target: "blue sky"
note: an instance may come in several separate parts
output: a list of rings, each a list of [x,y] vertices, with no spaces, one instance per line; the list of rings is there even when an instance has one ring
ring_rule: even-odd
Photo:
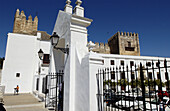
[[[170,43],[169,45],[170,39],[170,0],[81,0],[83,1],[82,5],[85,9],[85,17],[92,19],[94,20],[89,28],[88,27],[89,33],[88,39],[94,42],[107,42],[108,39],[118,31],[139,33],[140,43],[141,55],[150,56],[157,56],[170,57]],[[56,18],[59,10],[63,10],[65,5],[65,0],[1,0],[0,3],[0,58],[5,56],[6,45],[7,39],[7,34],[13,30],[13,25],[15,12],[17,8],[24,11],[27,17],[31,14],[34,18],[37,14],[39,19],[38,30],[43,31],[47,31],[47,33],[51,34],[53,30]],[[76,0],[72,0],[71,6],[75,7]]]

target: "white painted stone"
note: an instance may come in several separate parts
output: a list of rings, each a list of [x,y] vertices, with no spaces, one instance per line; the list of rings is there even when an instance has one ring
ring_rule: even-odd
[[[40,61],[38,56],[38,52],[40,49],[41,48],[45,54],[49,54],[50,42],[51,41],[44,41],[40,39],[41,37],[41,33],[37,33],[37,36],[21,34],[9,33],[8,35],[8,39],[7,43],[5,59],[2,74],[2,79],[1,84],[5,86],[5,93],[13,93],[16,86],[19,85],[20,89],[19,92],[22,93],[32,93],[35,89],[36,81],[34,81],[34,76],[37,75],[42,75],[38,73],[39,66],[40,67],[44,69],[42,72],[44,74],[48,74],[48,68],[40,65],[43,63]],[[16,77],[16,73],[20,73],[20,77]],[[43,91],[38,91],[41,92]]]
[[[80,6],[77,5],[74,9],[73,14],[77,15],[78,16],[84,17],[84,8]]]
[[[88,67],[88,63],[81,61],[87,61],[87,57],[86,60],[84,57],[88,54],[87,41],[87,27],[91,24],[92,20],[75,15],[71,15],[71,14],[60,11],[57,18],[53,33],[54,32],[58,32],[57,33],[61,38],[65,40],[65,45],[62,46],[62,48],[66,47],[67,44],[69,47],[69,55],[65,55],[64,66],[64,111],[88,111],[89,109],[89,82]],[[52,50],[51,54],[53,53],[54,60],[58,61],[61,57],[62,56],[58,57],[59,53]],[[53,65],[57,70],[61,66]],[[83,83],[82,80],[86,80]],[[62,65],[62,64],[63,63],[59,64]]]
[[[123,60],[125,61],[125,67],[127,64],[130,68],[130,61],[134,61],[134,64],[140,65],[141,62],[146,68],[146,62],[151,62],[153,59],[153,61],[155,65],[159,58],[161,65],[162,66],[163,66],[165,58],[161,57],[157,57],[141,56],[118,55],[112,54],[104,54],[90,53],[88,58],[90,59],[88,61],[83,61],[86,62],[90,61],[89,62],[89,78],[90,90],[89,88],[90,94],[90,98],[89,96],[90,102],[89,100],[90,106],[90,110],[88,111],[98,111],[98,106],[96,94],[99,93],[96,91],[98,91],[96,75],[97,74],[99,69],[109,68],[112,67],[116,68],[116,66],[120,66],[120,61]],[[162,82],[166,82],[164,73],[161,74]],[[115,65],[111,65],[110,63],[110,60],[115,60]],[[155,76],[157,79],[157,72],[159,72],[158,69],[155,69]],[[170,62],[170,58],[166,58],[168,62],[168,65]],[[119,87],[118,91],[120,91],[121,87]],[[164,88],[163,86],[163,90],[166,90],[165,86]],[[163,68],[162,72],[166,71]],[[119,80],[120,78],[120,74],[118,78]],[[169,70],[168,75],[170,72]],[[104,61],[104,63],[101,62]],[[159,87],[155,88],[158,89],[158,88]],[[126,71],[126,68],[125,69]],[[127,79],[127,76],[126,77]]]
[[[70,0],[67,0],[66,4],[67,3],[64,9],[65,12],[72,14],[72,9],[73,11],[71,4],[70,6],[71,1]]]

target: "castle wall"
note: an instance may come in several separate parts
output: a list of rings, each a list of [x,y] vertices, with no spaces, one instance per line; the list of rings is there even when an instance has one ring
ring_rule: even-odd
[[[132,33],[134,34],[127,32],[128,33],[124,32],[125,33],[121,32],[122,33],[118,32],[108,40],[108,43],[111,50],[111,54],[129,55],[133,55],[140,56],[140,52],[139,39],[138,34]]]
[[[95,46],[92,51],[97,53],[110,54],[110,47],[108,45],[108,43],[103,44],[105,43],[100,43],[100,45],[97,41],[95,44]]]
[[[36,31],[37,31],[38,25],[38,17],[37,16],[33,19],[35,20],[32,20],[32,16],[30,15],[28,18],[28,20],[26,20],[26,14],[25,16],[24,11],[21,11],[21,14],[18,8],[15,15],[13,30],[13,33],[29,34],[31,34]]]
[[[108,40],[108,42],[110,49],[110,53],[113,54],[119,54],[119,41],[117,33],[118,34],[117,32],[115,35]]]

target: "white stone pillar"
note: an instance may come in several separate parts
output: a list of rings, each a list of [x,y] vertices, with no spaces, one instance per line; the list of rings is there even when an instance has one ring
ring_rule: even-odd
[[[77,4],[75,8],[74,9],[73,14],[77,15],[78,16],[84,17],[84,8],[80,6],[82,2],[81,0],[77,0],[76,4]]]
[[[82,66],[86,65],[82,63],[82,61],[86,54],[88,54],[87,41],[87,27],[91,24],[92,20],[87,18],[80,18],[79,16],[73,15],[72,15],[71,19],[70,30],[69,45],[69,57],[66,64],[65,69],[64,91],[64,111],[87,111],[90,109],[89,100],[89,78],[88,76],[89,72],[88,67],[86,68]]]
[[[70,5],[71,1],[69,0],[67,0],[66,3],[67,3],[64,9],[65,12],[72,14],[72,6]]]
[[[78,0],[77,3],[74,14],[68,13],[72,11],[69,8],[66,4],[65,11],[61,11],[59,12],[53,32],[55,32],[62,38],[59,40],[64,39],[66,45],[61,48],[65,48],[68,44],[69,51],[69,55],[65,55],[64,66],[64,111],[88,111],[90,110],[89,97],[89,89],[90,91],[89,84],[89,69],[88,65],[81,61],[89,61],[87,60],[89,59],[84,57],[88,54],[87,42],[87,38],[88,34],[87,31],[87,27],[91,24],[92,20],[87,18],[84,18],[84,8],[80,6],[80,0]],[[59,54],[57,51],[55,54],[53,50],[54,56],[54,63],[55,61],[53,68],[54,67],[61,64],[57,62],[62,58],[59,58]],[[49,69],[54,69],[52,68],[51,68]]]

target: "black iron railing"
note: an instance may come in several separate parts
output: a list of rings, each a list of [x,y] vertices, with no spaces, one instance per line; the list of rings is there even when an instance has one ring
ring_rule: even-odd
[[[63,111],[63,98],[64,86],[64,82],[63,75],[64,75],[63,71],[60,71],[56,73],[48,73],[50,74],[46,76],[46,85],[44,85],[45,89],[44,87],[45,92],[44,90],[45,94],[45,107],[48,107],[54,109],[56,111]]]
[[[117,67],[115,66],[110,68],[100,69],[96,75],[97,81],[98,90],[97,93],[98,111],[119,111],[124,110],[135,111],[133,110],[142,111],[147,111],[145,110],[154,111],[159,111],[161,108],[163,111],[167,111],[170,110],[170,100],[169,102],[170,91],[169,82],[170,84],[169,76],[170,66],[167,65],[167,61],[166,60],[162,61],[161,66],[159,59],[157,62],[153,61],[149,63],[147,61],[146,65],[141,63],[128,66],[123,66]]]

